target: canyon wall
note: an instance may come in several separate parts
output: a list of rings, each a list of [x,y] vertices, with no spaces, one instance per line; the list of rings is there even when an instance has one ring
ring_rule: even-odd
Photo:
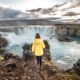
[[[56,28],[56,33],[58,36],[65,37],[80,37],[80,27],[75,27],[77,26],[73,27],[67,26],[68,27],[64,26],[60,26]]]

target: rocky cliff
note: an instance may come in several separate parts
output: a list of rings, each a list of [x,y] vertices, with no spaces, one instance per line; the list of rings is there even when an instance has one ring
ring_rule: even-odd
[[[60,26],[56,28],[56,33],[58,36],[67,37],[80,37],[80,27],[78,26],[79,27],[74,26],[76,27],[72,27],[66,26],[68,27],[64,26]]]

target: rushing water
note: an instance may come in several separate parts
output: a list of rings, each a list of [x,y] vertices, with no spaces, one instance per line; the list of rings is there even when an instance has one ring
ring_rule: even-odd
[[[48,40],[50,45],[50,49],[52,61],[53,59],[60,68],[64,68],[64,69],[72,67],[73,63],[75,63],[80,57],[80,43],[79,45],[76,41],[70,42],[62,42],[58,41],[56,36],[57,36],[55,32],[56,27],[52,27],[48,26],[44,27],[40,26],[27,26],[29,27],[25,27],[20,29],[20,27],[17,31],[17,34],[15,33],[16,31],[12,32],[0,32],[4,37],[6,37],[9,43],[8,48],[7,46],[6,50],[17,54],[21,56],[23,52],[22,47],[25,43],[29,43],[28,44],[32,43],[35,38],[35,35],[37,32],[41,34],[42,39]]]

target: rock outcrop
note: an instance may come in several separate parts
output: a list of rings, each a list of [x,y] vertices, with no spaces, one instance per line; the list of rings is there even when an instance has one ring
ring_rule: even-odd
[[[62,42],[72,42],[73,40],[68,39],[70,38],[61,38],[63,37],[57,39]]]
[[[27,61],[25,61],[20,57],[16,55],[14,55],[10,53],[5,53],[8,54],[10,56],[10,55],[12,56],[11,57],[6,56],[8,57],[6,61],[4,58],[4,60],[0,62],[0,80],[80,80],[80,77],[77,75],[75,67],[74,70],[72,69],[68,71],[65,71],[64,73],[64,71],[60,69],[55,65],[54,64],[53,62],[46,60],[48,59],[44,60],[43,59],[43,63],[42,70],[40,71],[36,63],[35,55],[34,58],[30,59],[28,57]],[[16,58],[13,57],[15,56]]]
[[[3,37],[2,36],[0,33],[0,46],[2,47],[6,47],[8,43],[8,41]]]
[[[80,37],[80,27],[68,27],[64,26],[60,26],[56,28],[56,33],[58,36],[65,37]]]
[[[0,33],[0,54],[4,53],[4,50],[7,45],[8,45],[8,41],[3,37],[2,36]]]
[[[78,73],[80,76],[80,59],[74,64],[73,68],[77,74]]]

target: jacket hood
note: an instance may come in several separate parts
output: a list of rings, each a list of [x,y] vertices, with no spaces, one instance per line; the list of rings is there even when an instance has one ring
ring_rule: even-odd
[[[35,44],[40,44],[42,41],[42,39],[35,39]]]

